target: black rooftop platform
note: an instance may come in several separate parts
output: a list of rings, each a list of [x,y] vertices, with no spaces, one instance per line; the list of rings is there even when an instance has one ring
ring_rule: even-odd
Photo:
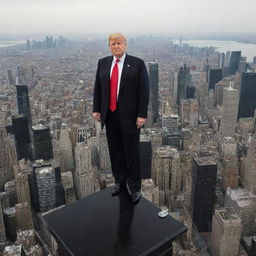
[[[112,197],[111,192],[111,188],[107,188],[92,195],[77,201],[53,212],[45,215],[43,217],[47,224],[50,231],[58,243],[59,255],[90,256],[122,256],[167,255],[171,255],[171,251],[172,241],[187,230],[185,226],[168,215],[165,219],[158,218],[158,213],[161,209],[142,197],[138,204],[133,205],[129,196],[126,191],[119,195]]]

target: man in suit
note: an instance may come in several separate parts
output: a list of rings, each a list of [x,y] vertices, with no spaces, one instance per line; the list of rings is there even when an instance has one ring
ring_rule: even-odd
[[[149,95],[149,89],[148,74],[143,60],[133,56],[128,55],[125,51],[127,47],[126,39],[124,35],[120,33],[109,35],[109,45],[112,55],[99,60],[96,75],[94,91],[93,106],[93,115],[94,119],[101,122],[102,128],[106,125],[106,132],[113,175],[115,179],[115,185],[112,192],[113,196],[119,194],[127,185],[131,193],[131,198],[133,203],[137,203],[141,196],[141,176],[139,154],[139,141],[140,129],[144,124],[147,117],[147,111]]]

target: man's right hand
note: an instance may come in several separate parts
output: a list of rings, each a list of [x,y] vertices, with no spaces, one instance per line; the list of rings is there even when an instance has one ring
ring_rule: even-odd
[[[99,121],[100,121],[100,113],[98,112],[94,112],[93,115],[94,120]]]

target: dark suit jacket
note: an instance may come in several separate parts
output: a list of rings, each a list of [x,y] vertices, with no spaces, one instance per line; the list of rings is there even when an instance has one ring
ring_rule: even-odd
[[[144,61],[136,57],[126,54],[121,77],[118,99],[118,111],[122,127],[126,134],[130,134],[137,131],[136,122],[137,117],[147,118],[147,112],[149,96],[149,86],[148,75]],[[99,112],[101,116],[101,124],[103,129],[106,120],[106,116],[109,106],[110,72],[113,56],[109,56],[99,60],[97,70],[95,82],[93,102],[93,112]]]

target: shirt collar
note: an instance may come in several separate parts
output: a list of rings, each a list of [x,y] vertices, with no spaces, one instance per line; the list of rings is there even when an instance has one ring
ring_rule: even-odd
[[[120,63],[121,62],[124,62],[126,55],[126,54],[125,52],[121,58],[119,58]],[[113,56],[113,61],[116,61],[117,57],[116,59],[116,56]]]

